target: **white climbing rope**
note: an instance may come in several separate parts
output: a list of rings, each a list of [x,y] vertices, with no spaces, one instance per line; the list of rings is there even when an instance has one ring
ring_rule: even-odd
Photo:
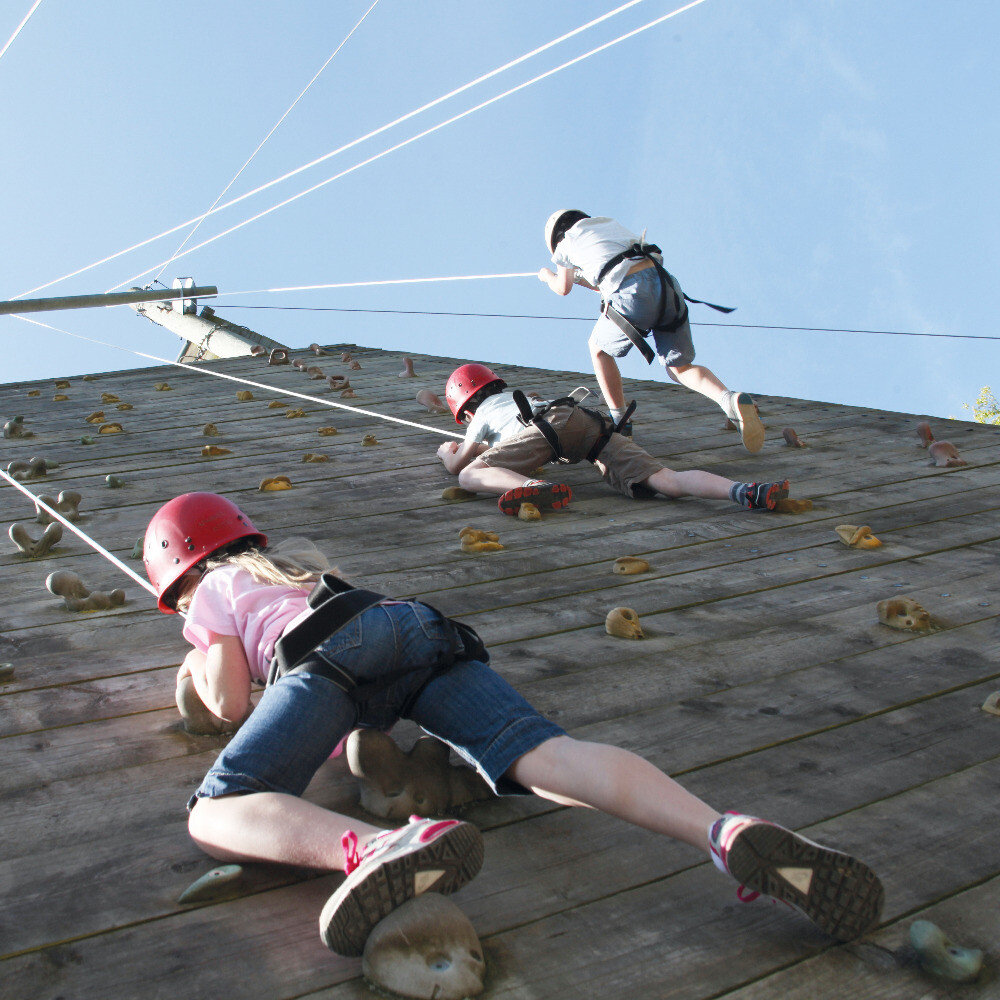
[[[254,387],[270,392],[293,397],[307,401],[345,410],[412,427],[423,431],[463,439],[464,434],[433,427],[416,422],[318,397],[204,368],[200,368],[81,335],[17,314],[14,318],[97,345],[118,350],[144,358],[180,368],[188,372],[195,372]]]
[[[200,216],[173,255],[161,268],[153,279],[155,281],[159,279],[163,271],[176,257],[193,236],[205,219],[212,214],[219,202],[247,168],[265,144],[283,122],[357,30],[381,0],[375,0],[357,22],[274,125],[263,138],[249,157],[215,199],[207,212]]]
[[[217,293],[217,297],[224,295],[244,295],[332,289],[430,283],[508,278],[536,277],[537,271],[527,272],[419,278],[378,280],[291,286],[233,292]]]
[[[473,80],[365,135],[263,185],[215,208],[211,214],[216,214],[335,156],[455,96],[600,23],[637,4],[643,0],[631,0],[617,8]],[[201,216],[196,216],[156,235],[133,245],[86,266],[68,273],[47,283],[22,293],[14,298],[25,297],[111,261],[150,244],[200,221]],[[671,17],[703,1],[698,0],[666,16]]]
[[[149,592],[156,596],[156,590],[149,582],[141,577],[129,567],[61,514],[29,490],[22,484],[0,469],[0,476],[13,486],[32,499],[35,504],[72,531],[90,546],[106,558]]]
[[[0,57],[1,59],[11,45],[18,36],[42,1],[40,0],[35,0],[35,2],[14,31],[12,35],[0,50]]]

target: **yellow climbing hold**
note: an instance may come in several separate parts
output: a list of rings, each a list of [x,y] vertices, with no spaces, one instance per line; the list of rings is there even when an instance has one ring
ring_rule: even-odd
[[[776,501],[774,511],[781,513],[799,513],[811,510],[813,509],[813,501],[806,499],[795,499],[786,497]]]
[[[214,423],[209,423],[204,425],[202,431],[203,436],[220,436],[220,433],[217,427]]]
[[[124,431],[123,424],[116,422],[103,424],[99,429],[99,435],[109,434],[120,433]]]
[[[845,525],[838,526],[835,530],[841,541],[847,546],[863,549],[872,549],[882,546],[881,541],[872,535],[870,526]]]
[[[290,419],[294,418],[305,417],[306,415],[303,409],[299,408],[290,409],[285,412],[284,416]]]
[[[231,450],[229,449],[214,445],[204,445],[201,451],[201,455],[204,457],[210,457],[231,454]]]
[[[363,436],[361,444],[364,446],[372,446],[377,445],[380,443],[377,438],[374,434],[367,434]]]
[[[153,384],[156,391],[172,391],[172,387],[166,382],[161,382]]]
[[[63,379],[55,381],[55,389],[64,389],[70,387],[70,381]]]
[[[460,501],[474,499],[477,494],[467,490],[458,486],[451,486],[444,489],[441,495],[441,499],[449,501]]]
[[[268,407],[270,409],[285,409],[291,404],[284,403],[277,400],[269,402]]]
[[[132,404],[124,402],[116,404],[116,409],[120,411],[127,411],[135,409]]]
[[[259,491],[267,492],[289,490],[293,487],[290,479],[286,476],[280,475],[273,477],[266,478],[260,482]]]
[[[41,395],[41,391],[37,389],[33,390],[29,390],[27,394],[30,397],[37,397]]]
[[[325,454],[313,453],[305,453],[302,458],[302,462],[307,463],[321,463],[329,461],[329,456]]]
[[[496,533],[468,527],[464,527],[459,534],[462,552],[489,552],[502,550],[504,546],[500,544]]]
[[[517,519],[524,521],[540,521],[542,516],[541,512],[537,506],[529,502],[522,502],[518,510]]]
[[[53,396],[53,401],[66,401],[70,398],[67,394],[58,393]]]
[[[618,607],[609,612],[606,618],[605,627],[607,634],[620,638],[631,639],[643,639],[644,635],[639,622],[639,616],[632,608]]]
[[[324,427],[319,427],[317,433],[321,436],[332,436],[337,434],[338,432],[336,428],[331,426],[326,426]]]
[[[648,572],[650,568],[649,563],[645,560],[638,557],[630,556],[625,556],[617,558],[612,566],[612,570],[615,574],[624,575],[631,575]]]
[[[105,415],[103,411],[96,411],[85,418],[85,422],[92,424],[100,424],[105,422]]]
[[[240,390],[236,392],[236,397],[238,401],[250,401],[254,399],[252,392],[248,390]]]
[[[115,403],[119,402],[120,398],[118,395],[110,392],[103,392],[101,395],[101,402],[105,404]]]

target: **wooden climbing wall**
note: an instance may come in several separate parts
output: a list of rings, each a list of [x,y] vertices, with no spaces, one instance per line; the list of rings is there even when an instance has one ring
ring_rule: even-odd
[[[157,368],[72,379],[58,402],[54,381],[0,387],[0,418],[21,416],[34,437],[3,439],[2,465],[40,455],[59,467],[26,485],[38,494],[81,493],[80,526],[126,562],[153,511],[172,495],[210,489],[229,495],[275,538],[298,534],[314,540],[350,579],[402,596],[418,596],[474,625],[490,643],[496,668],[574,736],[617,743],[643,754],[718,807],[755,811],[858,854],[878,869],[888,889],[884,925],[863,942],[837,948],[784,907],[739,904],[729,884],[697,852],[600,815],[529,800],[491,800],[465,813],[484,830],[487,858],[482,874],[455,897],[483,938],[490,998],[906,998],[950,995],[907,962],[907,927],[918,916],[936,921],[962,944],[984,948],[995,969],[1000,870],[995,831],[1000,720],[979,707],[1000,685],[1000,428],[931,419],[937,438],[950,438],[969,464],[956,470],[930,467],[915,428],[922,417],[772,397],[758,399],[769,437],[759,456],[745,453],[718,410],[697,395],[658,382],[634,381],[637,441],[672,468],[705,468],[733,479],[792,479],[792,495],[814,500],[808,513],[770,516],[704,500],[629,502],[608,491],[588,465],[559,470],[575,491],[571,509],[531,524],[500,517],[491,498],[448,504],[439,495],[453,481],[434,457],[443,436],[288,396],[289,389],[454,431],[450,416],[426,414],[413,398],[422,387],[440,393],[456,360],[413,355],[417,378],[400,378],[402,355],[338,344],[323,358],[291,353],[351,381],[358,398],[349,401],[297,369],[251,358],[212,362],[204,368],[264,383],[249,402],[236,402],[241,385],[188,370]],[[176,897],[212,864],[187,838],[184,805],[222,742],[179,730],[172,680],[185,649],[177,619],[157,614],[147,593],[68,532],[48,555],[32,561],[7,542],[0,557],[0,657],[15,673],[0,683],[2,843],[0,854],[0,996],[28,1000],[360,998],[367,995],[358,962],[326,952],[316,933],[316,916],[341,877],[250,865],[241,897],[210,905],[181,907]],[[125,587],[127,604],[109,611],[71,614],[43,586],[47,574],[74,570],[92,590]],[[875,604],[896,595],[914,598],[930,612],[936,628],[926,635],[895,631],[877,623]],[[327,764],[308,792],[317,801],[360,816],[355,783],[340,760]],[[503,368],[509,383],[555,396],[593,379],[578,374]],[[0,521],[40,534],[31,502],[6,483],[0,491]],[[603,618],[616,605],[637,610],[647,638],[632,643],[604,635]],[[502,553],[462,555],[457,534],[464,525],[499,531]],[[833,530],[842,523],[869,524],[884,546],[863,552],[843,546]],[[652,569],[641,576],[613,576],[610,563],[624,554],[643,556]],[[105,435],[84,419],[98,409],[124,431]],[[259,493],[261,480],[288,475],[292,490]],[[810,447],[793,450],[780,437],[787,425]],[[120,411],[100,394],[113,393],[133,409]],[[350,371],[340,351],[350,349],[362,369]],[[326,463],[302,463],[308,452],[328,455]],[[304,410],[291,420],[273,401]],[[202,458],[205,444],[229,453]]]

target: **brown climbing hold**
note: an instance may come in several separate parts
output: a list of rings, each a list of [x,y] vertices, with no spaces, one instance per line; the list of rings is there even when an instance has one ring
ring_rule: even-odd
[[[309,350],[316,356],[324,356],[328,353],[321,347],[317,343],[309,344]]]
[[[281,348],[274,348],[270,353],[268,360],[268,365],[281,365],[289,363],[289,354],[287,349]]]
[[[457,486],[451,486],[444,489],[441,495],[441,499],[449,501],[462,501],[476,498],[476,493]]]
[[[350,384],[346,377],[347,376],[339,375],[330,375],[325,377],[331,390],[336,390],[348,388]]]
[[[786,498],[777,499],[774,510],[779,513],[802,513],[813,509],[813,501],[806,499]]]
[[[205,436],[220,436],[220,432],[214,423],[209,423],[203,426],[202,433]]]
[[[81,380],[89,382],[97,380],[97,376],[91,375],[84,375]]]
[[[237,401],[250,401],[254,399],[252,392],[248,390],[239,390],[236,394]]]
[[[324,380],[326,377],[322,369],[317,366],[311,366],[306,369],[306,372],[312,380]]]
[[[468,527],[464,527],[459,534],[462,552],[490,552],[502,550],[503,546],[499,542],[497,533]]]
[[[929,445],[929,453],[932,460],[930,464],[937,467],[956,467],[967,466],[967,462],[961,458],[957,449],[950,441],[938,441]]]
[[[123,424],[116,422],[111,422],[103,425],[99,428],[99,434],[103,435],[108,434],[120,433],[124,431]]]
[[[605,621],[605,631],[612,636],[628,639],[643,639],[644,635],[639,622],[639,616],[632,608],[618,607],[609,612]]]
[[[68,380],[63,379],[55,381],[55,389],[63,389],[70,388],[70,381]]]
[[[931,627],[930,615],[921,605],[909,598],[893,598],[879,601],[876,608],[879,620],[883,624],[898,629],[918,632],[929,631]]]
[[[116,410],[123,411],[129,411],[134,409],[133,405],[129,403],[123,402],[116,405]]]
[[[197,879],[177,899],[178,904],[186,905],[198,903],[217,902],[240,894],[243,870],[239,864],[226,864],[214,868]]]
[[[377,445],[380,443],[377,438],[374,434],[367,434],[363,436],[361,444],[364,446],[372,446]]]
[[[250,354],[255,357],[263,355],[267,353],[265,348],[261,345],[257,344],[250,347]]]
[[[157,391],[172,391],[172,387],[166,382],[159,382],[154,384],[154,389]]]
[[[398,377],[403,378],[409,378],[416,377],[416,373],[415,373],[412,359],[408,357],[403,357],[404,370],[398,374]]]
[[[309,364],[308,360],[302,359],[294,359],[291,363],[293,367],[300,371],[304,371],[308,368]]]
[[[304,417],[307,415],[304,410],[300,408],[295,408],[293,409],[289,409],[285,412],[284,416],[289,419]]]
[[[204,445],[201,451],[201,457],[211,457],[232,454],[231,450],[226,448],[214,445]]]
[[[62,570],[50,574],[45,581],[46,588],[54,595],[63,598],[67,611],[84,612],[105,610],[125,604],[125,591],[119,588],[107,593],[89,590],[78,575],[70,571]]]
[[[649,563],[645,560],[638,557],[630,556],[624,556],[616,559],[612,566],[612,570],[615,574],[624,575],[631,575],[647,572],[651,569]]]
[[[461,1000],[483,994],[486,969],[482,946],[469,919],[455,903],[432,890],[408,900],[375,925],[364,944],[361,970],[376,992],[426,1000]]]
[[[841,541],[847,546],[863,549],[872,549],[882,546],[881,541],[872,535],[870,526],[857,526],[844,524],[836,527],[836,532]]]
[[[428,412],[435,413],[448,413],[448,408],[435,393],[428,389],[421,389],[416,395],[416,401],[426,408]]]
[[[62,393],[58,393],[53,396],[53,401],[69,401],[69,396]]]
[[[268,409],[284,409],[291,405],[277,400],[275,400],[268,403]]]
[[[9,439],[34,437],[33,433],[25,428],[23,422],[23,416],[16,416],[5,423],[3,429],[3,437]]]
[[[103,392],[101,395],[101,402],[105,404],[116,403],[120,401],[120,397],[114,393],[108,392]]]
[[[302,458],[302,462],[307,463],[321,463],[329,461],[329,456],[325,454],[315,453],[305,453]]]
[[[340,359],[343,364],[351,360],[351,356],[350,352],[343,352]]]
[[[3,663],[0,663],[0,683],[6,683],[12,680],[15,675],[15,668],[14,664],[7,662]]]
[[[324,427],[319,427],[317,433],[321,436],[332,436],[337,434],[338,432],[336,428],[331,426],[326,426]]]
[[[45,477],[48,470],[45,459],[40,457],[33,457],[29,460],[16,460],[9,463],[7,467],[7,473],[16,480],[22,482]]]
[[[783,428],[782,435],[786,444],[790,447],[800,448],[807,447],[806,443],[800,439],[794,429],[790,427]]]
[[[356,360],[351,361],[349,366],[350,370],[361,370],[362,367],[360,362]]]
[[[288,476],[278,475],[278,476],[266,478],[260,482],[259,491],[267,492],[288,490],[292,488],[292,484]]]
[[[357,398],[357,395],[352,388],[348,387],[340,393],[341,398]]]
[[[101,424],[105,422],[105,416],[104,411],[95,411],[84,419],[88,424]]]
[[[474,769],[464,764],[452,765],[449,760],[450,753],[448,745],[431,736],[421,736],[409,752],[404,752],[388,733],[374,729],[358,729],[351,734],[346,745],[346,757],[351,773],[360,781],[360,804],[367,811],[382,818],[404,820],[414,813],[426,816],[443,816],[471,802],[491,798],[493,792]]]
[[[1000,690],[990,694],[984,702],[981,709],[989,714],[1000,716]]]
[[[35,389],[27,392],[27,397],[39,397],[41,394],[41,390]]]
[[[528,522],[536,521],[540,521],[542,518],[541,512],[537,506],[529,502],[522,502],[519,508],[516,516],[520,520]]]
[[[935,440],[929,422],[923,421],[917,424],[916,431],[920,439],[921,443],[920,447],[927,449]]]
[[[18,522],[11,525],[8,531],[9,536],[21,553],[31,558],[37,558],[48,553],[53,546],[62,539],[63,531],[62,525],[56,520],[47,525],[39,539],[35,540],[29,534],[25,526]]]
[[[61,491],[56,499],[46,494],[41,494],[36,498],[61,514],[68,520],[73,521],[78,520],[80,516],[78,508],[82,498],[78,492],[72,491]],[[36,504],[36,523],[46,525],[57,520],[38,504]]]

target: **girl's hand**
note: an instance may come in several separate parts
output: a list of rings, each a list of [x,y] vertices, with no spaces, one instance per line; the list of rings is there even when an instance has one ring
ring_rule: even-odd
[[[455,440],[442,443],[437,450],[437,455],[443,462],[446,455],[452,455],[457,452],[460,442]]]

